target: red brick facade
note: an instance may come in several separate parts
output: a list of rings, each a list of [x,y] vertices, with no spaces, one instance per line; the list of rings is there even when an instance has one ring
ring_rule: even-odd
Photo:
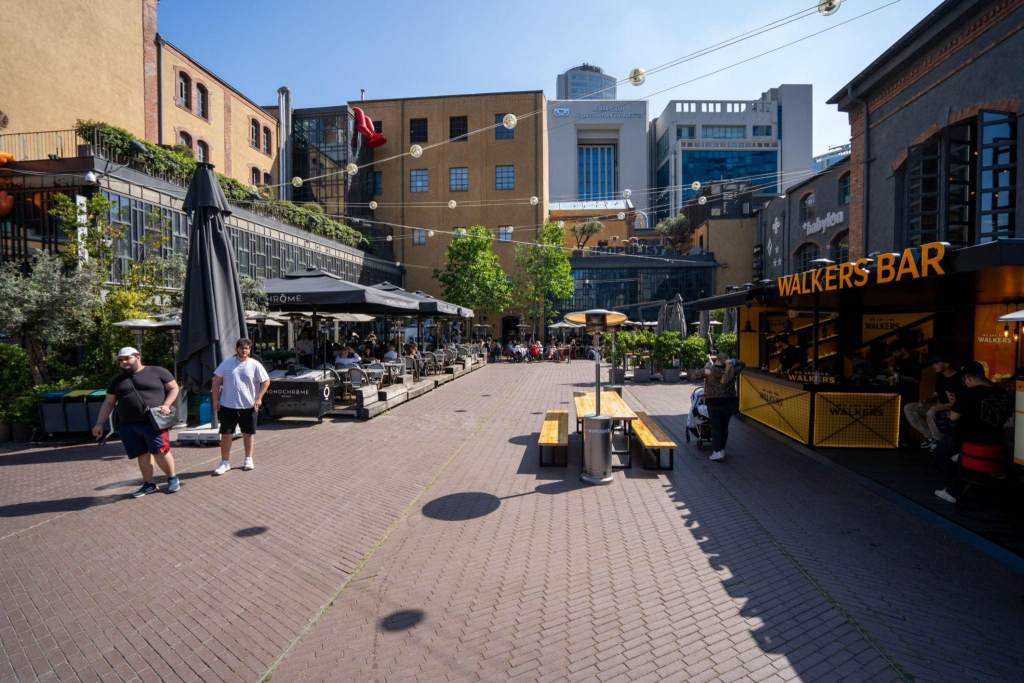
[[[143,18],[143,49],[144,71],[145,115],[145,135],[147,140],[154,143],[159,141],[159,119],[158,106],[159,96],[157,60],[157,0],[143,0],[142,6]]]
[[[232,176],[232,134],[231,111],[233,94],[225,88],[224,91],[224,165],[222,173],[228,176]]]

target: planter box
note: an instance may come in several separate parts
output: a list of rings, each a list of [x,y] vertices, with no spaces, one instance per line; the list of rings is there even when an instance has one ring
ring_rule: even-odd
[[[12,423],[12,441],[20,443],[25,443],[31,441],[32,434],[33,432],[32,425],[28,423],[14,422],[16,423]]]
[[[609,383],[613,385],[621,385],[625,380],[625,369],[621,368],[612,368],[610,372],[611,379]]]
[[[4,443],[10,441],[12,437],[12,431],[11,424],[7,422],[0,422],[0,443]]]
[[[681,373],[680,369],[676,368],[667,368],[662,371],[663,379],[666,382],[679,382]]]
[[[651,378],[651,370],[648,368],[635,368],[633,376],[634,382],[643,383],[650,382]]]

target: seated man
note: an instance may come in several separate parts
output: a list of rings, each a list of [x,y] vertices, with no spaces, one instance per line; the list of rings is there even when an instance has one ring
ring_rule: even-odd
[[[963,389],[962,377],[953,366],[954,360],[951,356],[940,354],[932,358],[932,366],[936,374],[935,392],[925,401],[910,401],[904,407],[904,413],[908,422],[926,438],[920,447],[934,449],[942,438],[942,433],[938,420],[944,412],[951,409],[957,393]]]
[[[955,503],[965,484],[959,477],[958,455],[964,442],[999,444],[1003,442],[1003,426],[1014,413],[1014,402],[1010,394],[996,386],[986,378],[983,366],[975,360],[965,364],[961,371],[965,388],[958,392],[949,413],[951,429],[946,432],[934,452],[937,466],[950,478],[950,482],[945,489],[936,490],[935,495],[949,502]]]
[[[398,355],[393,344],[387,344],[387,350],[383,356],[384,360],[396,360],[398,357]]]
[[[344,365],[356,365],[360,363],[361,359],[352,347],[347,347],[342,351],[342,355],[337,358],[334,363]]]

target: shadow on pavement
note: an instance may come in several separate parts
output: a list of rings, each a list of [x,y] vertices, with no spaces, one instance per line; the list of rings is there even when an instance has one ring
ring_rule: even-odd
[[[253,526],[234,531],[234,535],[238,537],[245,538],[260,535],[267,532],[269,528],[265,526]]]
[[[411,609],[397,611],[390,614],[381,619],[378,623],[379,630],[392,632],[399,631],[407,631],[424,619],[424,614],[421,610]]]
[[[43,451],[38,444],[33,444],[25,449],[9,450],[0,450],[0,467],[6,467],[24,465],[62,463],[78,461],[113,460],[124,459],[124,453],[119,442],[111,442],[106,445],[87,449],[88,443],[65,444],[66,448],[47,448]]]
[[[47,514],[62,513],[80,511],[90,508],[109,504],[130,498],[130,494],[126,493],[122,495],[112,495],[96,497],[79,497],[18,503],[0,506],[0,518],[11,518]]]
[[[464,492],[443,496],[427,503],[422,509],[423,515],[429,518],[446,521],[464,521],[485,516],[497,510],[500,505],[500,499],[490,493],[476,492]]]

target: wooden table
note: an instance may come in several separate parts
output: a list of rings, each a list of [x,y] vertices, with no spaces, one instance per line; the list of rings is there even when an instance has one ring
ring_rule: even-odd
[[[621,423],[626,437],[626,449],[617,451],[613,450],[613,454],[627,455],[627,461],[625,465],[613,465],[613,469],[629,469],[631,465],[631,423],[639,418],[637,414],[629,407],[618,393],[613,391],[601,391],[601,402],[602,414],[610,416],[614,430],[615,422]],[[574,392],[577,432],[584,438],[582,427],[584,415],[595,415],[595,407],[596,392]]]

